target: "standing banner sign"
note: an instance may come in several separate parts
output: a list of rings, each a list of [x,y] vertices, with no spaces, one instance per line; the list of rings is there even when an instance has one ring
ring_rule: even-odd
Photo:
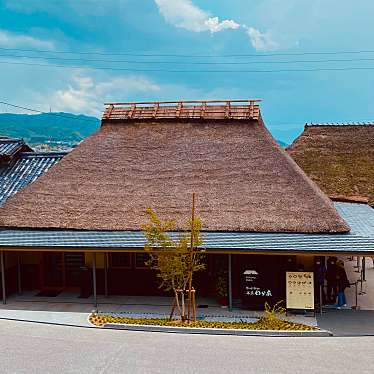
[[[314,281],[313,272],[286,272],[286,309],[314,309]]]
[[[245,306],[249,308],[260,309],[264,307],[265,302],[273,304],[274,291],[272,286],[270,283],[271,278],[266,276],[265,274],[258,269],[248,269],[243,272],[243,290],[242,301]]]

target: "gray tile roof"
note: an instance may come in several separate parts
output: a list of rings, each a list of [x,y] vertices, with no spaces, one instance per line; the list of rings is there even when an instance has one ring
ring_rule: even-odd
[[[4,204],[7,199],[35,180],[46,172],[62,158],[67,153],[63,152],[48,152],[44,153],[28,152],[18,154],[16,159],[10,164],[0,167],[0,207]]]
[[[3,158],[9,157],[13,155],[22,149],[25,145],[24,141],[21,139],[16,139],[10,138],[0,137],[0,159]]]
[[[339,213],[345,220],[351,228],[350,235],[374,238],[374,209],[369,206],[370,205],[364,204],[336,202],[334,204],[336,208]]]
[[[279,253],[283,252],[314,253],[366,253],[374,254],[374,209],[365,204],[335,203],[336,208],[351,227],[351,232],[344,234],[309,234],[275,233],[227,232],[203,232],[204,242],[203,247],[209,252],[235,251],[240,252],[266,252]],[[94,249],[98,251],[107,249],[114,250],[141,250],[144,246],[145,240],[143,234],[138,231],[85,231],[63,230],[7,230],[0,230],[0,247],[6,247],[41,248],[45,247],[54,248],[76,248],[77,250]]]

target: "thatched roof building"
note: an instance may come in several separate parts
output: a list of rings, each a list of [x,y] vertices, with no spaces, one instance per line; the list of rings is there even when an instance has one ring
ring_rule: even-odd
[[[197,194],[197,214],[201,217],[206,231],[287,232],[320,233],[346,232],[350,229],[329,200],[275,141],[265,127],[261,117],[258,103],[244,102],[122,103],[118,105],[109,104],[104,114],[101,128],[85,140],[46,174],[9,200],[0,211],[0,226],[6,227],[46,229],[115,230],[139,230],[146,220],[145,209],[150,206],[163,218],[176,218],[178,228],[182,228],[190,213],[192,192]]]
[[[360,200],[367,199],[371,205],[374,205],[374,124],[330,124],[306,125],[303,133],[287,148],[288,152],[309,177],[318,184],[321,189],[328,195],[343,200]]]

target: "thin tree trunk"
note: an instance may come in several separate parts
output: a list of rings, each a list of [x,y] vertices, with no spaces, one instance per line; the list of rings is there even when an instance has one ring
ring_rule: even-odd
[[[180,309],[179,298],[178,293],[175,291],[174,290],[175,294],[175,298],[176,304],[179,314],[180,318],[182,318],[181,307]]]
[[[192,299],[191,300],[192,285],[192,281],[193,273],[192,267],[189,273],[188,288],[188,318],[190,321],[191,317]],[[191,263],[191,266],[193,266],[193,263]]]
[[[176,298],[174,295],[174,298],[171,311],[170,313],[169,320],[173,320],[172,319],[174,315],[175,310],[177,305],[176,302]]]

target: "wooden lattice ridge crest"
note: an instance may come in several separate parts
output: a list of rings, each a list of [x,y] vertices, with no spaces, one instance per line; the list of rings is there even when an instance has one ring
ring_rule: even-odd
[[[262,100],[257,99],[251,99],[249,100],[202,100],[180,101],[166,101],[144,102],[124,102],[106,103],[106,108],[103,116],[103,120],[114,120],[173,119],[234,119],[243,120],[247,119],[258,120],[260,112],[258,103]]]

